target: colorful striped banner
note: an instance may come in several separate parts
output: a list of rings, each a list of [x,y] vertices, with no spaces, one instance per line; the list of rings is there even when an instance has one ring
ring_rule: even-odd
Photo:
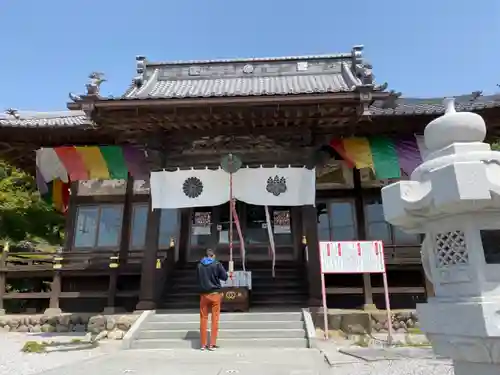
[[[89,179],[94,180],[109,180],[110,176],[107,165],[103,157],[99,148],[95,146],[86,146],[82,147],[75,147],[82,159],[89,174]]]
[[[111,179],[121,179],[126,180],[128,177],[128,170],[126,162],[123,153],[122,148],[118,146],[101,146],[100,151],[109,171],[108,173]]]
[[[141,180],[145,180],[149,179],[149,169],[146,161],[146,157],[144,151],[132,146],[128,145],[129,146],[123,146],[123,155],[130,175],[136,179]]]
[[[69,176],[70,180],[74,181],[83,180],[89,180],[89,174],[86,166],[80,155],[77,151],[73,146],[66,146],[64,147],[59,147],[54,149],[62,164],[65,168]]]
[[[70,184],[64,182],[59,179],[56,179],[46,184],[47,189],[45,193],[41,195],[42,199],[47,203],[52,206],[58,211],[62,213],[66,213],[68,208],[69,202],[69,190]]]
[[[65,182],[69,181],[92,180],[127,179],[129,173],[136,179],[142,179],[147,180],[149,177],[149,170],[144,151],[131,146],[65,146],[54,148],[44,148],[36,151],[39,186],[43,189],[42,180],[46,183],[59,179]]]
[[[416,167],[422,163],[422,158],[417,144],[416,137],[409,137],[405,139],[398,139],[393,141],[395,145],[400,167],[403,172],[407,175],[410,176],[413,171]]]
[[[373,160],[375,175],[377,179],[382,179],[397,178],[401,177],[401,170],[395,145],[391,139],[381,136],[379,137],[374,137],[369,139],[369,143]]]
[[[414,136],[401,139],[397,139],[381,136],[366,138],[354,138],[332,139],[330,145],[342,158],[346,163],[352,167],[354,166],[359,169],[368,168],[372,169],[378,179],[400,178],[402,170],[408,177],[419,164],[429,155],[423,137],[419,135]]]
[[[374,165],[371,150],[370,144],[367,138],[345,138],[343,141],[343,145],[347,155],[349,159],[354,161],[356,168],[360,169],[365,168],[373,168]]]

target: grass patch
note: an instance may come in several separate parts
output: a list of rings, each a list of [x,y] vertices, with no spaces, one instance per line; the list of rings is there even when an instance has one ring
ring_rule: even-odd
[[[407,332],[410,334],[424,334],[421,330],[420,328],[407,328]]]
[[[27,353],[44,353],[46,352],[47,344],[43,342],[31,341],[27,341],[22,348],[21,351]]]
[[[85,341],[79,338],[75,338],[68,342],[44,341],[40,342],[34,341],[27,341],[24,345],[21,351],[27,353],[36,353],[59,352],[63,352],[84,350],[96,348],[100,344],[95,341]]]
[[[365,348],[370,346],[370,339],[368,336],[364,335],[361,335],[357,337],[356,341],[354,341],[353,345]]]

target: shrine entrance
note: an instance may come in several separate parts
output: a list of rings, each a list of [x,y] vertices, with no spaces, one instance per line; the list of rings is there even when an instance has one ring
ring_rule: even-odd
[[[225,261],[229,261],[229,235],[230,221],[229,202],[219,206],[209,207],[197,207],[192,209],[190,214],[189,243],[187,247],[187,261],[194,261],[198,260],[203,256],[205,249],[209,247],[215,249],[218,259]],[[252,205],[236,200],[236,208],[240,223],[245,246],[247,261],[271,261],[271,254],[269,237],[264,206]],[[293,260],[297,259],[299,251],[293,228],[291,207],[277,207],[269,207],[272,230],[276,249],[276,260]],[[233,221],[233,258],[238,264],[241,257],[240,241],[235,223]]]

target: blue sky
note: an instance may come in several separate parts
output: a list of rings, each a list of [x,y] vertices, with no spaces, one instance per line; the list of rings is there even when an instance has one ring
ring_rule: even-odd
[[[135,74],[135,56],[142,53],[150,60],[170,60],[206,58],[271,56],[347,52],[356,44],[365,44],[365,55],[373,63],[377,82],[387,81],[391,88],[415,97],[457,95],[479,90],[489,93],[500,91],[496,86],[500,81],[500,0],[421,0],[417,1],[401,0],[311,0],[307,1],[285,0],[213,0],[209,1],[195,0],[172,1],[168,0],[96,0],[74,1],[51,0],[39,1],[0,0],[1,83],[0,88],[0,110],[11,107],[23,110],[65,110],[68,92],[83,92],[88,73],[95,70],[104,72],[108,80],[102,87],[103,95],[121,95]]]

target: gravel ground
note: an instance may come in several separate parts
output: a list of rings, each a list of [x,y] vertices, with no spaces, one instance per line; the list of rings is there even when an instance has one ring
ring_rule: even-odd
[[[46,337],[34,336],[30,336],[26,334],[20,334],[12,333],[4,334],[0,333],[0,375],[27,375],[36,374],[40,372],[92,358],[97,357],[110,351],[111,347],[105,344],[97,348],[86,350],[67,352],[54,352],[46,354],[31,353],[22,353],[21,349],[26,341],[32,340],[37,341],[47,341],[51,340],[58,341],[64,341],[58,336]],[[63,338],[66,340],[76,337],[67,336]]]
[[[330,374],[341,375],[350,375],[354,374],[359,375],[453,375],[453,368],[449,362],[432,360],[399,360],[395,361],[361,362],[333,366],[330,370]]]

